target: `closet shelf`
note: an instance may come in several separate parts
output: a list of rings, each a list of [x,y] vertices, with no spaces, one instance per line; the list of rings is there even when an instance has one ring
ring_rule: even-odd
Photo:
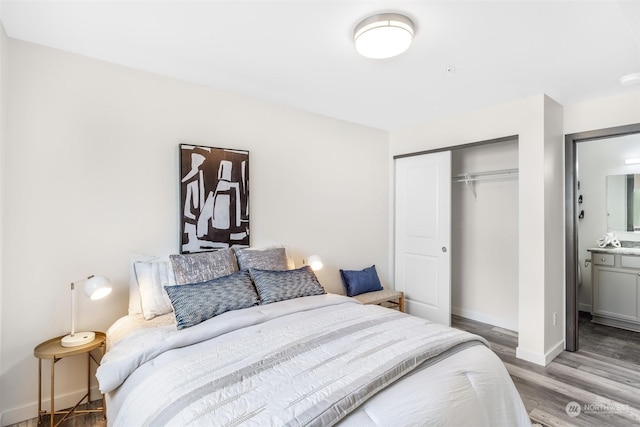
[[[483,172],[467,173],[453,176],[452,178],[453,182],[463,182],[467,183],[487,179],[499,179],[517,177],[519,169],[515,168],[516,169],[509,169],[490,171]]]

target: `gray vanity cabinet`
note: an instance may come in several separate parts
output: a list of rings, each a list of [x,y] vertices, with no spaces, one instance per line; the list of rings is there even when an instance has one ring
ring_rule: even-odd
[[[636,331],[640,331],[640,256],[623,252],[615,253],[616,249],[606,250],[589,249],[592,253],[592,321],[598,323]]]

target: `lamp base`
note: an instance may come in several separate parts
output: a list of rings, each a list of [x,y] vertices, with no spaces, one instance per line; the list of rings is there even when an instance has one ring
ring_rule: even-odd
[[[67,335],[62,338],[61,343],[62,347],[74,347],[87,344],[92,342],[95,338],[95,332],[77,332],[73,335]]]

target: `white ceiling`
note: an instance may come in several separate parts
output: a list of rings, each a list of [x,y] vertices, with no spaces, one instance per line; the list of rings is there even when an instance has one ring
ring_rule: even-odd
[[[8,36],[221,89],[250,95],[292,107],[383,129],[395,129],[543,92],[565,105],[599,97],[639,90],[640,86],[622,87],[617,81],[622,75],[640,71],[640,0],[604,1],[313,1],[301,0],[279,1],[189,1],[119,0],[107,1],[1,0],[1,16]],[[378,12],[402,12],[416,23],[415,43],[402,56],[384,60],[365,59],[355,52],[352,41],[353,29],[361,19]],[[449,75],[443,70],[451,65],[455,70]]]

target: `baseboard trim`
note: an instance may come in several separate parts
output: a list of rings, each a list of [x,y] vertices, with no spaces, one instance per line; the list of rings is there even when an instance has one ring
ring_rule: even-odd
[[[516,357],[523,360],[542,366],[546,366],[545,361],[545,355],[541,353],[535,352],[518,346],[516,349]]]
[[[5,426],[32,419],[38,416],[38,402],[35,401],[21,407],[7,410],[0,414],[0,426]],[[61,395],[55,395],[56,410],[60,410],[72,407],[78,402],[78,400],[86,394],[86,388],[81,390]],[[103,398],[96,386],[91,388],[91,393],[92,401]],[[50,407],[50,399],[43,396],[42,406],[43,410],[49,411]]]
[[[557,356],[564,351],[564,341],[560,341],[544,354],[536,352],[523,348],[519,346],[516,349],[516,357],[523,360],[542,366],[546,366]]]
[[[563,352],[565,348],[565,344],[564,340],[561,340],[548,351],[545,355],[545,366],[546,366],[556,357]]]
[[[591,304],[579,303],[579,311],[591,313],[592,308]]]
[[[451,307],[452,314],[465,318],[487,324],[510,330],[516,332],[518,331],[518,321],[494,316],[479,312],[458,307]]]

